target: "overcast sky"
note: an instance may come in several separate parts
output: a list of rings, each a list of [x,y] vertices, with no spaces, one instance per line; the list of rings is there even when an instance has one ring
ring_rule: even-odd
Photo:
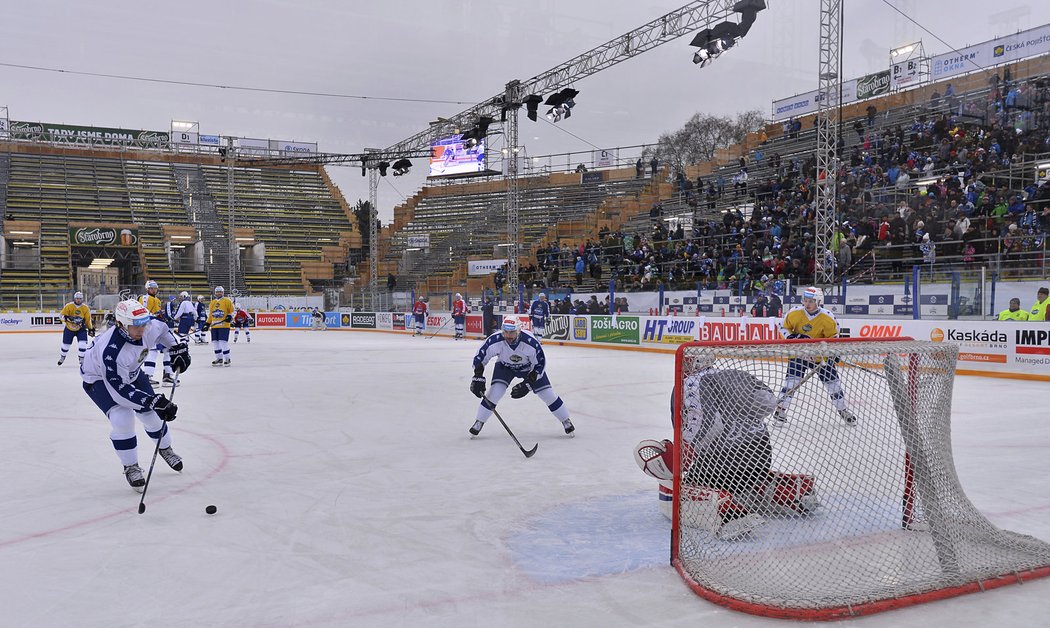
[[[167,130],[172,119],[199,121],[201,133],[318,142],[323,152],[356,153],[367,147],[386,147],[418,132],[438,116],[449,116],[498,93],[509,79],[528,79],[685,4],[683,0],[459,0],[455,1],[185,0],[178,2],[35,0],[9,9],[0,30],[0,62],[171,80],[380,97],[461,101],[465,104],[437,104],[273,94],[234,90],[169,85],[0,67],[0,100],[14,120]],[[678,127],[697,111],[726,114],[754,108],[769,114],[772,100],[816,89],[819,6],[817,0],[770,0],[746,38],[706,69],[693,65],[689,35],[580,81],[573,117],[556,125],[522,119],[520,141],[531,156],[647,143]],[[1016,2],[888,0],[955,48],[1050,22],[1049,2]],[[843,73],[849,78],[886,68],[891,47],[921,40],[929,54],[945,53],[949,48],[878,0],[845,0]],[[426,164],[418,163],[410,176],[385,178],[380,185],[380,218],[388,223],[395,204],[421,187]],[[367,183],[358,169],[334,167],[329,168],[350,203],[368,196]]]

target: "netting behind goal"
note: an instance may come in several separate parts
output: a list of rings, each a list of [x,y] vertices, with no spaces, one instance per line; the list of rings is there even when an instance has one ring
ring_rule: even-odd
[[[997,529],[966,498],[955,471],[950,440],[952,388],[958,349],[952,345],[903,339],[790,341],[743,344],[691,343],[681,346],[676,358],[675,439],[676,472],[671,561],[696,593],[723,605],[757,614],[806,619],[829,619],[869,613],[1050,575],[1050,545],[1032,537]],[[776,418],[777,408],[787,408],[782,422]]]

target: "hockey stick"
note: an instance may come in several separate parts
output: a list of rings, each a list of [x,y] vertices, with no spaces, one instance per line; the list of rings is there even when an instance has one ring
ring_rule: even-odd
[[[511,430],[506,422],[502,418],[496,410],[493,403],[492,412],[500,422],[504,428],[514,441],[526,458],[529,458],[535,454],[538,449],[538,442],[531,450],[526,450]]]
[[[863,366],[863,365],[843,360],[840,360],[843,365],[858,369],[866,372],[878,377],[885,379],[886,375],[873,369]]]
[[[163,434],[157,440],[155,450],[151,462],[143,489],[138,507],[138,514],[144,514],[146,508],[144,503],[144,499],[147,491],[154,468],[156,459],[158,455]],[[168,400],[173,401],[181,372],[177,372],[175,376],[172,385],[171,395]]]
[[[449,318],[439,327],[432,333],[426,336],[425,335],[425,339],[430,339],[437,335],[448,323],[454,319]]]

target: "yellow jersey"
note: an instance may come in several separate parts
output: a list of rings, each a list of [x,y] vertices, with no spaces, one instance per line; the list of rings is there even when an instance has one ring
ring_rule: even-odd
[[[1025,321],[1029,320],[1029,315],[1027,311],[1019,309],[1014,312],[1008,309],[1000,312],[998,316],[999,321],[1015,320],[1016,321]]]
[[[230,329],[230,323],[227,318],[233,316],[234,308],[231,300],[223,296],[222,298],[214,299],[210,302],[208,310],[209,314],[208,323],[211,329]]]
[[[1048,306],[1050,306],[1050,298],[1034,304],[1030,310],[1028,320],[1041,321],[1048,321]]]
[[[159,298],[155,296],[146,294],[140,296],[139,301],[150,313],[151,315],[156,316],[162,309],[162,304]]]
[[[814,314],[807,312],[804,306],[796,306],[785,315],[780,328],[781,335],[786,338],[791,335],[795,334],[813,338],[834,338],[838,336],[839,330],[834,314],[829,310],[820,306]]]
[[[83,328],[92,329],[92,326],[89,307],[85,304],[77,305],[73,302],[68,302],[61,311],[61,315],[66,328],[74,332],[80,331]]]

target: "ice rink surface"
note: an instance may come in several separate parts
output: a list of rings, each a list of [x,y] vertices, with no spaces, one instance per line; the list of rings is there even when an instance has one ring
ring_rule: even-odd
[[[639,439],[670,437],[668,402],[673,376],[673,355],[547,346],[549,379],[571,410],[578,437],[570,439],[536,396],[503,400],[498,409],[526,447],[539,442],[538,454],[526,461],[494,418],[475,441],[467,436],[478,402],[468,391],[472,357],[481,342],[359,332],[254,331],[252,344],[231,344],[233,367],[212,368],[210,346],[191,346],[194,361],[174,399],[181,409],[170,429],[187,468],[178,475],[159,461],[141,515],[108,438],[109,424],[82,390],[74,356],[57,368],[60,334],[0,334],[0,462],[4,470],[0,491],[0,624],[8,626],[499,626],[514,627],[705,626],[782,626],[790,622],[742,615],[708,603],[692,593],[668,564],[670,523],[658,512],[655,482],[638,471],[631,453]],[[1050,412],[1050,384],[958,376],[954,392],[953,451],[962,484],[971,500],[995,525],[1050,541]],[[1050,578],[845,622],[856,626],[1046,626]],[[139,463],[146,469],[154,448],[139,426]],[[218,505],[217,515],[204,514],[208,504]]]

